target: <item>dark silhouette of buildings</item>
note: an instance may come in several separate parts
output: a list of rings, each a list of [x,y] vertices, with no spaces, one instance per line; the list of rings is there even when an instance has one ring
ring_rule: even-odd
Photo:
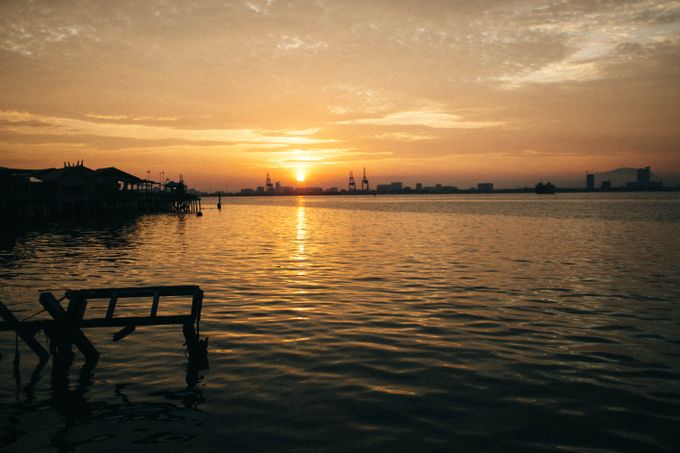
[[[637,176],[636,181],[632,182],[627,182],[625,188],[631,190],[649,190],[660,189],[663,187],[663,183],[660,181],[651,181],[651,170],[649,166],[637,169]]]
[[[478,183],[477,186],[477,190],[480,192],[488,193],[493,192],[494,188],[494,187],[493,183]]]
[[[74,164],[65,163],[63,168],[27,169],[0,168],[0,208],[4,212],[12,212],[12,218],[47,218],[64,214],[102,214],[110,212],[162,211],[185,211],[197,209],[201,198],[187,193],[185,184],[181,178],[179,182],[168,181],[163,183],[137,177],[114,167],[91,170],[80,161]]]
[[[535,187],[535,190],[536,194],[555,194],[556,187],[550,182],[547,182],[545,185],[543,182],[539,182]]]
[[[595,175],[593,174],[589,174],[589,172],[586,176],[586,188],[589,192],[590,191],[594,190],[595,186]]]
[[[641,168],[637,170],[637,183],[643,185],[647,184],[650,182],[651,172],[650,168],[648,165],[647,167]]]
[[[470,188],[460,189],[456,186],[438,184],[427,186],[420,182],[416,183],[414,189],[397,181],[386,184],[375,185],[373,191],[369,187],[369,182],[364,167],[360,190],[357,187],[357,183],[352,170],[349,174],[347,189],[339,189],[335,187],[325,190],[319,187],[304,188],[282,187],[279,183],[273,185],[268,173],[265,187],[259,186],[255,190],[250,188],[241,190],[240,195],[287,195],[310,194],[327,194],[331,195],[348,194],[358,195],[367,193],[378,194],[408,194],[491,193],[554,193],[558,191],[554,184],[541,182],[532,187],[502,188],[498,189],[492,182],[481,182]],[[613,191],[664,190],[663,186],[661,181],[653,181],[655,177],[652,173],[650,167],[638,168],[623,168],[603,173],[586,173],[586,187],[559,188],[559,192]],[[626,179],[630,179],[634,174],[637,181],[625,183]],[[677,190],[673,187],[665,190]]]
[[[376,188],[377,193],[401,193],[404,189],[403,184],[400,182],[392,182],[389,184],[377,185]]]

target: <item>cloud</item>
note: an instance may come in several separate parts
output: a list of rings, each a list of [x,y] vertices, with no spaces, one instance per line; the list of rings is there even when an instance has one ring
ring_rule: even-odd
[[[280,145],[293,146],[335,142],[335,140],[315,138],[311,136],[317,133],[319,129],[295,130],[224,129],[186,129],[135,124],[107,123],[60,117],[53,117],[15,111],[0,111],[0,122],[5,121],[7,125],[2,130],[15,133],[33,135],[38,134],[63,136],[86,135],[115,138],[127,138],[147,140],[179,140],[193,142],[242,143]]]
[[[430,135],[419,134],[415,134],[403,132],[390,132],[386,133],[380,134],[374,136],[374,138],[382,140],[408,141],[412,141],[429,140],[436,139],[437,137]]]
[[[568,81],[579,82],[594,80],[601,77],[603,73],[595,62],[591,61],[572,61],[568,60],[549,64],[536,70],[530,70],[525,72],[501,76],[497,79],[503,82],[506,88],[515,88],[528,83],[555,83]]]
[[[313,41],[307,39],[303,40],[298,36],[289,36],[285,35],[277,45],[278,49],[285,52],[302,51],[306,51],[317,52],[328,48],[328,43]]]
[[[90,113],[85,113],[85,117],[99,120],[112,121],[142,121],[165,122],[170,122],[179,120],[179,117],[153,116],[138,116],[116,115],[109,115]]]
[[[554,46],[562,46],[563,50],[542,61],[534,58],[516,65],[508,65],[503,73],[490,79],[502,82],[506,87],[516,88],[525,84],[538,83],[580,82],[612,76],[607,70],[607,63],[621,46],[633,44],[645,46],[655,43],[667,42],[680,43],[680,1],[662,2],[642,0],[621,4],[604,2],[600,4],[590,3],[574,4],[570,2],[548,5],[534,5],[530,3],[524,8],[516,9],[515,14],[522,17],[512,17],[507,25],[525,28],[525,32],[520,35],[533,34],[547,42],[555,38]],[[538,42],[538,55],[549,55],[547,47],[541,47]],[[489,44],[503,44],[497,33]]]
[[[266,0],[262,2],[247,2],[246,7],[251,11],[257,14],[268,15],[271,7],[275,0]]]
[[[468,121],[459,116],[436,110],[417,110],[413,111],[403,111],[388,114],[382,117],[374,118],[365,118],[336,122],[336,124],[357,125],[400,126],[421,126],[438,129],[473,129],[499,127],[504,125],[502,122],[483,121]]]

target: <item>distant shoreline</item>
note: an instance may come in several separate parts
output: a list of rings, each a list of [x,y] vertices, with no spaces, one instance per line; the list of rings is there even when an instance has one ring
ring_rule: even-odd
[[[256,192],[251,193],[233,192],[194,192],[201,197],[255,197],[296,196],[362,196],[373,195],[377,196],[392,195],[450,195],[454,194],[467,195],[519,194],[536,194],[535,188],[521,188],[517,189],[495,189],[491,191],[481,191],[474,189],[461,189],[453,191],[418,191],[414,190],[397,192],[357,191],[353,192],[345,191],[332,192],[324,191],[309,191],[278,193]],[[680,187],[669,187],[642,189],[632,189],[623,187],[603,190],[601,189],[592,190],[576,188],[555,188],[555,194],[564,193],[593,193],[597,194],[616,193],[648,193],[671,192],[680,192]]]

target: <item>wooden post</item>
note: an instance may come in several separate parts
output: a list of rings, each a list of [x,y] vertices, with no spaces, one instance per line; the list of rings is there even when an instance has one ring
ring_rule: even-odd
[[[86,299],[80,295],[76,295],[69,300],[69,304],[67,310],[70,319],[76,323],[77,323],[83,319],[87,303]]]
[[[160,298],[158,291],[154,291],[153,298],[152,306],[150,314],[151,317],[156,317],[157,315],[158,308],[159,304],[159,296]]]
[[[48,360],[49,354],[37,341],[34,337],[36,332],[22,326],[20,321],[16,319],[16,318],[6,306],[0,301],[0,315],[6,322],[16,333],[39,357],[41,362]]]
[[[191,316],[194,321],[196,325],[196,334],[198,337],[200,327],[199,327],[202,308],[202,303],[204,295],[203,291],[199,289],[196,289],[193,296],[192,301],[192,305]]]
[[[117,302],[117,296],[115,293],[111,296],[107,310],[106,317],[106,319],[111,319],[113,316],[114,312]]]

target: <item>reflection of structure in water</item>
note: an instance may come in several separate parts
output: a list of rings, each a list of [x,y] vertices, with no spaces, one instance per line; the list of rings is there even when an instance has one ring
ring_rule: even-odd
[[[91,390],[95,382],[95,364],[87,362],[83,364],[74,382],[70,381],[72,361],[62,362],[56,360],[50,374],[49,393],[43,392],[39,388],[43,375],[44,362],[40,363],[31,374],[28,382],[22,385],[19,367],[15,365],[15,375],[17,379],[17,403],[3,407],[4,419],[0,428],[0,447],[19,447],[25,442],[29,445],[50,448],[56,447],[60,451],[73,451],[87,444],[99,444],[105,448],[114,444],[118,450],[127,443],[140,444],[191,441],[201,433],[195,426],[204,422],[203,417],[197,409],[206,400],[199,385],[202,377],[195,368],[188,367],[186,373],[186,387],[175,390],[162,390],[143,396],[144,400],[136,401],[125,393],[127,384],[116,384],[111,395],[105,399],[93,398]],[[42,424],[40,431],[35,431],[36,420],[54,419],[53,412],[57,415],[57,423]],[[116,428],[112,430],[112,421]],[[40,445],[41,440],[46,444]]]

